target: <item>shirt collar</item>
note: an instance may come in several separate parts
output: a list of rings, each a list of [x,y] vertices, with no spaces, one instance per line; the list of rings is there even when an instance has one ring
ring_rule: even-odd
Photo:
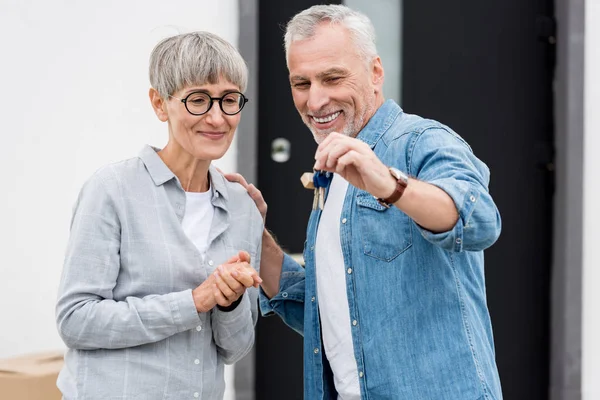
[[[149,145],[145,145],[139,154],[139,157],[145,165],[148,172],[156,186],[162,185],[172,179],[177,179],[174,173],[170,170],[157,153],[160,149],[153,147]],[[228,194],[224,176],[211,164],[209,167],[209,174],[214,195],[223,197],[226,201],[228,198]]]
[[[399,105],[393,100],[388,100],[384,102],[370,119],[364,128],[358,134],[357,138],[368,144],[372,149],[379,140],[389,128],[402,111]]]

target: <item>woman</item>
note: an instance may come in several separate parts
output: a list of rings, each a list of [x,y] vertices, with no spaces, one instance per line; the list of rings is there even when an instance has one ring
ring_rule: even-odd
[[[245,189],[240,185],[226,181],[210,162],[223,156],[231,144],[246,98],[242,93],[247,85],[247,67],[236,49],[218,36],[203,31],[166,38],[154,48],[150,60],[151,104],[159,120],[167,123],[169,135],[168,144],[161,151],[146,145],[137,157],[107,166],[94,174],[83,187],[75,207],[56,311],[58,330],[68,349],[58,383],[65,399],[218,399],[224,395],[224,363],[233,363],[245,355],[253,345],[257,314],[256,289],[261,281],[251,264],[259,266],[263,220]]]

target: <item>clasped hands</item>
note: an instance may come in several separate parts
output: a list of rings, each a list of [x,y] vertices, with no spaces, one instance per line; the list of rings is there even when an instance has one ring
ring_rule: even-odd
[[[192,292],[195,305],[198,312],[208,312],[217,305],[227,307],[237,301],[248,288],[253,287],[257,288],[262,281],[257,272],[250,264],[250,254],[244,251],[240,251],[238,255],[232,257],[225,263],[218,266],[213,273],[209,275],[207,279]]]

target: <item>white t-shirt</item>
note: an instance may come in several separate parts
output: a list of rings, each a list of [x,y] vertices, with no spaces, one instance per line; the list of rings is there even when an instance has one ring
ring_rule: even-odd
[[[188,237],[202,255],[206,252],[208,245],[208,238],[214,214],[214,207],[211,202],[212,194],[212,188],[205,192],[186,192],[186,202],[185,213],[182,222],[182,228]]]
[[[317,234],[315,249],[317,288],[322,331],[325,353],[333,371],[335,387],[339,395],[338,399],[349,400],[360,400],[360,390],[357,364],[354,356],[348,298],[346,288],[346,270],[343,258],[340,236],[340,220],[344,199],[348,186],[348,182],[338,175],[334,174],[325,205],[320,218]]]

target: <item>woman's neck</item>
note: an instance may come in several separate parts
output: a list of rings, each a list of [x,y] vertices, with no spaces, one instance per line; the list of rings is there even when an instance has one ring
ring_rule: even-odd
[[[197,159],[183,149],[179,146],[175,146],[170,142],[163,149],[158,152],[159,156],[167,166],[178,178],[183,188],[187,192],[205,192],[209,190],[210,184],[208,172],[211,161]]]

